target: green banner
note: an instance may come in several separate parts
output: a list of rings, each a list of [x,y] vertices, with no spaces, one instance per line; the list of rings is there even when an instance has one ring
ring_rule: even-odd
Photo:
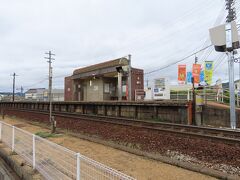
[[[212,81],[213,71],[213,61],[205,61],[204,72],[205,78],[204,76],[205,82],[209,85],[211,85]]]

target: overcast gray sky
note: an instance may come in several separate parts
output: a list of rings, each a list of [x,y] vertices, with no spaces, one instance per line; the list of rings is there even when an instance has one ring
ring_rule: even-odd
[[[44,57],[46,52],[50,50],[57,55],[53,63],[54,83],[54,88],[63,88],[63,82],[64,76],[70,75],[74,69],[81,67],[132,54],[132,63],[134,67],[143,68],[145,72],[150,71],[176,61],[187,55],[203,47],[205,42],[209,35],[207,30],[212,27],[221,11],[225,13],[223,8],[225,1],[221,0],[174,0],[170,1],[154,0],[43,0],[39,1],[25,0],[1,0],[0,13],[0,55],[1,59],[0,74],[0,91],[11,91],[12,87],[12,77],[10,76],[14,71],[19,75],[16,79],[16,87],[19,88],[22,86],[26,89],[36,87],[47,87],[48,65]],[[176,82],[177,74],[177,66],[172,66],[164,70],[145,77],[151,80],[156,77],[169,76],[172,82]],[[214,79],[221,75],[222,78],[227,77],[224,68],[224,73],[220,67],[220,72],[216,72]],[[207,60],[215,60],[220,55],[213,51]],[[182,62],[187,64],[190,71],[194,57]],[[222,67],[228,65],[223,63]],[[222,19],[226,18],[222,15]],[[200,59],[201,62],[204,58]]]

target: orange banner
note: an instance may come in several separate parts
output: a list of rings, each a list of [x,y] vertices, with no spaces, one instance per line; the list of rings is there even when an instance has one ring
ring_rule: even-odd
[[[184,84],[186,81],[186,65],[178,65],[178,80],[180,84]]]
[[[193,64],[192,75],[193,78],[194,76],[194,83],[199,84],[200,80],[201,66],[201,64]]]

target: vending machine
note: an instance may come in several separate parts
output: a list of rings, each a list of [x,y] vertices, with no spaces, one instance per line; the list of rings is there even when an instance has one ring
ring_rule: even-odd
[[[170,83],[168,78],[164,77],[156,79],[154,81],[153,95],[153,99],[155,100],[162,99],[170,99]]]

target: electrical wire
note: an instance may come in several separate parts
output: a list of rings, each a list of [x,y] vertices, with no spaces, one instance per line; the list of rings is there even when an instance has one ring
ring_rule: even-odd
[[[181,59],[171,63],[162,67],[149,72],[145,73],[145,75],[154,73],[161,70],[165,69],[171,66],[187,59],[195,55],[200,52],[205,50],[206,49],[207,49],[213,45],[209,45],[205,47],[187,56]]]
[[[31,85],[25,86],[23,86],[24,89],[28,89],[36,86],[37,85],[41,84],[49,79],[47,78],[45,78],[41,80],[40,81],[35,83]]]

